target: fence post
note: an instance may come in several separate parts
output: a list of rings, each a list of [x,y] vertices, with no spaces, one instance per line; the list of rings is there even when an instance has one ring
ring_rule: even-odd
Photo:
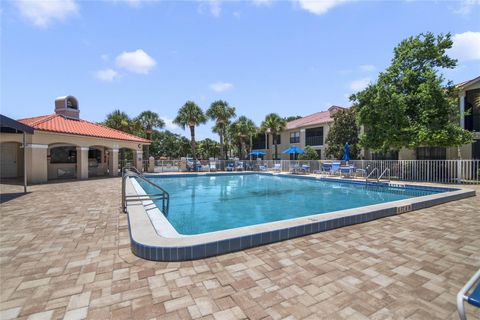
[[[148,170],[146,170],[150,173],[153,173],[154,171],[155,165],[155,161],[153,156],[150,156],[148,160]]]
[[[462,160],[457,160],[457,179],[459,180],[457,180],[459,184],[462,183]]]

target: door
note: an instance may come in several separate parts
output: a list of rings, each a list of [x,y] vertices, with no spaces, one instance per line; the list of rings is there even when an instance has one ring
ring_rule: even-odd
[[[17,178],[17,161],[18,143],[1,143],[0,152],[1,156],[0,160],[1,174],[0,173],[1,178]]]

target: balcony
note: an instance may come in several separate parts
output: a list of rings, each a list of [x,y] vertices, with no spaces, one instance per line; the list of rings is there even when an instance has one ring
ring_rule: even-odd
[[[311,137],[306,137],[306,143],[304,143],[308,146],[318,146],[323,145],[323,136],[309,136]]]

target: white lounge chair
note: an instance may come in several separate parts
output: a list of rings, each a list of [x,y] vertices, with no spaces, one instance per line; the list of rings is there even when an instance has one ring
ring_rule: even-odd
[[[209,170],[212,172],[217,171],[217,169],[215,161],[210,161],[209,164]]]
[[[281,163],[275,163],[273,169],[271,169],[275,172],[280,172],[282,171],[282,167]]]

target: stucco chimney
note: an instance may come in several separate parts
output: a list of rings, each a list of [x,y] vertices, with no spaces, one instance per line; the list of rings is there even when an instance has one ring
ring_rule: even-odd
[[[67,118],[79,120],[79,113],[80,113],[78,105],[78,101],[75,97],[71,96],[65,96],[61,97],[57,97],[55,100],[55,113],[59,115],[61,115]]]

